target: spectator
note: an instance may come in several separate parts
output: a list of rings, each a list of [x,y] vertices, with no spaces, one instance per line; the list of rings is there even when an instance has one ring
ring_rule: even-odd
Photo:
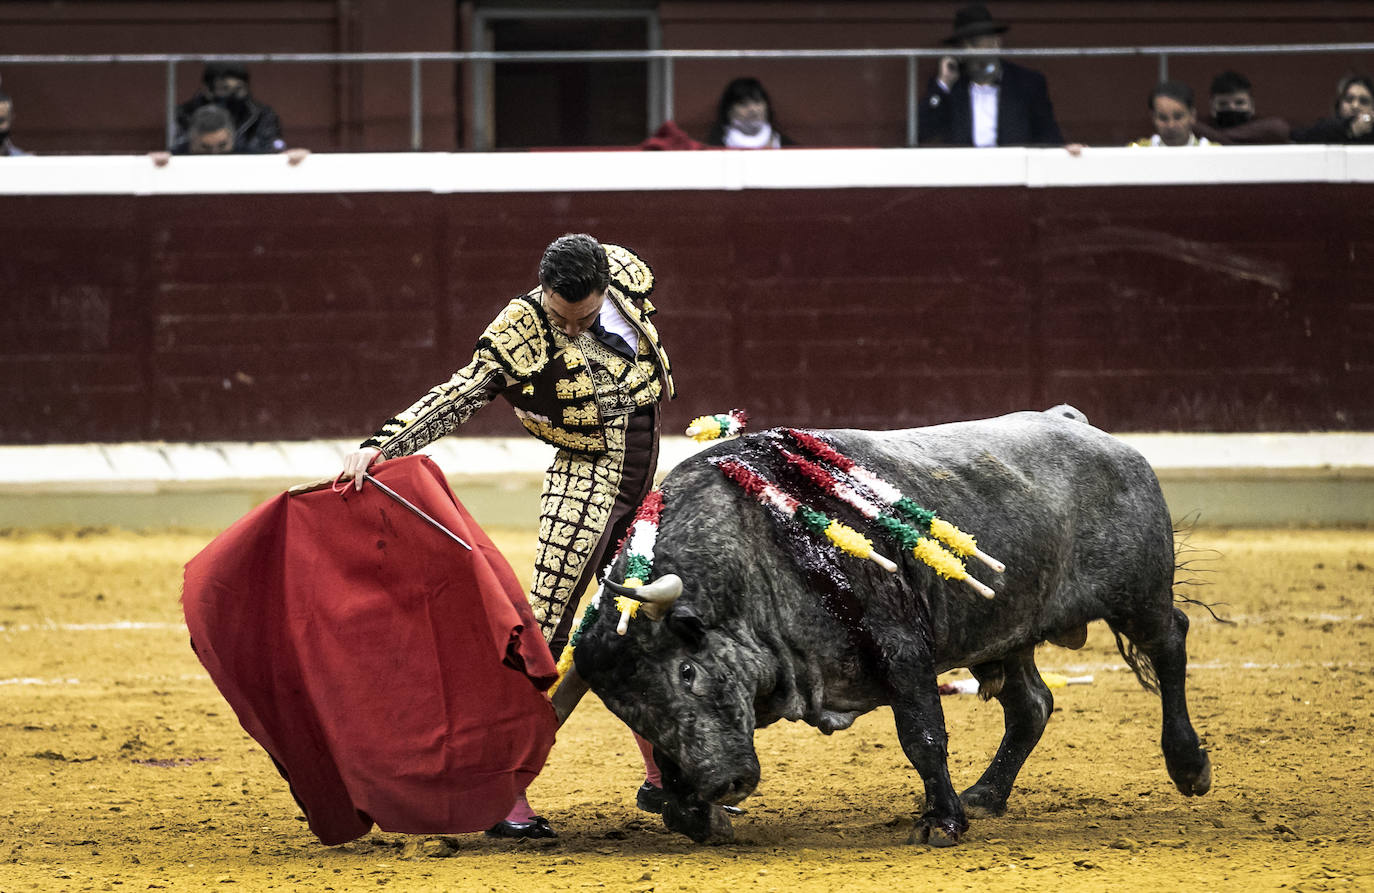
[[[1292,139],[1298,143],[1374,144],[1374,80],[1366,75],[1350,75],[1340,80],[1334,103],[1334,116],[1322,119],[1309,127],[1292,132]]]
[[[1281,118],[1275,116],[1256,118],[1251,83],[1244,75],[1228,69],[1213,79],[1210,90],[1210,119],[1196,123],[1194,129],[1199,135],[1224,145],[1247,145],[1285,143],[1290,139],[1290,125]]]
[[[30,154],[14,145],[11,139],[11,130],[13,118],[13,99],[7,94],[0,90],[0,157],[9,157],[26,156]]]
[[[1040,73],[992,56],[959,57],[947,56],[940,60],[938,72],[931,80],[919,113],[919,131],[922,141],[974,147],[1042,145],[1063,145],[1064,141],[1054,115],[1045,77]],[[1001,49],[1001,35],[1010,27],[993,19],[984,5],[972,4],[956,11],[953,30],[943,43],[965,49]]]
[[[1149,94],[1148,103],[1156,134],[1130,143],[1132,147],[1188,146],[1211,145],[1211,140],[1200,138],[1192,131],[1197,119],[1192,88],[1180,82],[1166,81],[1157,85]]]
[[[210,63],[205,66],[202,78],[202,86],[195,96],[178,107],[176,115],[177,133],[173,146],[187,138],[192,116],[198,109],[211,105],[223,107],[232,117],[235,151],[246,153],[270,153],[285,150],[286,144],[282,138],[279,118],[272,108],[256,100],[250,93],[248,72],[243,67],[230,63]]]
[[[741,77],[731,81],[726,87],[719,100],[716,119],[707,140],[708,145],[748,149],[777,148],[796,145],[794,141],[777,129],[772,102],[760,81],[752,77]]]
[[[149,154],[156,166],[161,167],[168,163],[172,155],[199,155],[244,154],[244,150],[236,140],[232,115],[220,105],[211,104],[200,107],[191,115],[185,137],[174,145],[170,152],[154,152]],[[296,166],[310,153],[301,147],[284,151],[289,165]]]
[[[229,154],[240,150],[235,138],[234,121],[227,110],[217,105],[205,105],[195,110],[190,118],[185,139],[172,147],[172,154]]]

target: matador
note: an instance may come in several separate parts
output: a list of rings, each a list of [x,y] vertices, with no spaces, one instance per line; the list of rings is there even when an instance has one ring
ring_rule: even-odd
[[[362,483],[360,473],[374,461],[408,455],[451,432],[498,395],[506,398],[529,433],[558,448],[543,483],[537,551],[530,599],[532,610],[556,659],[568,641],[579,598],[612,548],[623,539],[639,504],[651,489],[658,456],[660,402],[675,396],[669,361],[651,319],[656,311],[649,299],[656,283],[650,267],[633,252],[582,234],[562,235],[547,248],[539,265],[539,286],[510,301],[479,338],[471,362],[391,419],[345,460],[344,476]],[[512,837],[553,837],[556,832],[522,800],[508,817],[487,834]],[[637,738],[646,763],[646,781],[637,794],[637,804],[648,811],[661,811],[661,782],[647,742]]]

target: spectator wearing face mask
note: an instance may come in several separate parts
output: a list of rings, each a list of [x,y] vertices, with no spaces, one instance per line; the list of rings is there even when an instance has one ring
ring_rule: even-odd
[[[1255,117],[1255,105],[1250,81],[1242,74],[1229,70],[1218,75],[1213,79],[1210,90],[1210,119],[1197,122],[1194,129],[1199,135],[1224,145],[1250,145],[1284,143],[1289,142],[1291,128],[1287,121],[1275,116],[1259,118]]]
[[[797,144],[778,129],[774,117],[773,105],[768,94],[759,80],[752,77],[740,77],[730,82],[723,92],[718,103],[716,120],[707,139],[708,145],[748,149],[778,148]]]
[[[26,156],[30,154],[18,148],[11,140],[11,129],[13,117],[13,99],[6,93],[0,90],[0,157],[11,157]]]
[[[1334,116],[1322,119],[1311,126],[1294,131],[1292,137],[1295,142],[1304,143],[1349,144],[1374,144],[1374,79],[1366,75],[1349,75],[1340,81],[1333,106]]]
[[[1157,85],[1149,94],[1148,105],[1155,130],[1153,135],[1130,143],[1131,147],[1164,147],[1207,146],[1212,144],[1206,137],[1199,137],[1192,131],[1197,121],[1193,89],[1186,84],[1174,81],[1165,81]]]
[[[269,153],[283,151],[287,146],[282,138],[279,118],[273,109],[252,96],[249,85],[249,75],[245,68],[232,63],[209,63],[205,67],[202,77],[202,86],[192,98],[178,106],[176,116],[176,133],[171,150],[188,138],[192,115],[199,109],[212,105],[222,107],[232,118],[235,151],[245,153]]]

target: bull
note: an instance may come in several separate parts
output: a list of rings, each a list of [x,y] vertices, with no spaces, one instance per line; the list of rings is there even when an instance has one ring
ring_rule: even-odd
[[[1157,479],[1143,455],[1094,427],[1072,406],[1050,410],[898,431],[833,430],[817,433],[838,450],[976,538],[980,548],[1006,562],[1003,572],[978,571],[996,593],[990,600],[938,575],[907,551],[894,572],[835,552],[749,496],[721,474],[721,459],[741,458],[788,484],[772,431],[718,444],[677,466],[662,483],[665,505],[655,548],[653,583],[635,593],[659,622],[637,619],[618,635],[614,611],[602,611],[579,632],[574,668],[612,712],[652,743],[665,780],[664,824],[701,842],[731,836],[726,810],[752,793],[761,778],[753,731],[781,719],[804,721],[829,735],[882,704],[891,706],[901,747],[923,781],[925,797],[910,840],[945,846],[960,841],[970,817],[1002,815],[1022,765],[1038,742],[1052,712],[1053,698],[1036,667],[1034,650],[1042,641],[1080,648],[1091,621],[1106,620],[1124,658],[1144,687],[1162,698],[1162,750],[1170,777],[1183,796],[1205,795],[1211,784],[1210,762],[1189,720],[1185,692],[1187,616],[1173,604],[1175,557],[1172,523]],[[956,796],[947,767],[947,741],[936,674],[965,666],[1004,710],[1005,733],[991,762],[976,783]],[[827,512],[864,524],[847,506],[811,493]],[[615,591],[626,570],[623,553],[610,568],[605,584]]]

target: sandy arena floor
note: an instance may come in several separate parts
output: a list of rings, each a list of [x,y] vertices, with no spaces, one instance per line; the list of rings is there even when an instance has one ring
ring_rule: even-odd
[[[1055,717],[1023,772],[1006,817],[975,822],[963,845],[946,851],[905,845],[919,781],[898,746],[888,710],[876,711],[832,738],[786,722],[756,736],[764,775],[730,846],[698,847],[633,807],[639,760],[628,732],[591,697],[566,727],[530,797],[562,833],[558,841],[535,843],[377,833],[342,847],[323,847],[309,834],[278,774],[237,723],[187,646],[178,600],[181,565],[207,542],[208,535],[73,531],[62,534],[0,531],[0,891],[214,889],[227,890],[775,890],[1056,890],[1374,890],[1374,530],[1263,531],[1202,529],[1192,537],[1207,586],[1186,588],[1237,622],[1227,626],[1190,607],[1191,715],[1214,761],[1214,788],[1204,799],[1186,800],[1170,785],[1159,749],[1159,703],[1125,671],[1104,625],[1096,625],[1084,650],[1043,649],[1042,669],[1095,676],[1094,684],[1057,689]],[[968,696],[950,696],[944,702],[957,788],[974,781],[1001,736],[1000,708]],[[517,570],[532,564],[528,531],[495,532]]]

